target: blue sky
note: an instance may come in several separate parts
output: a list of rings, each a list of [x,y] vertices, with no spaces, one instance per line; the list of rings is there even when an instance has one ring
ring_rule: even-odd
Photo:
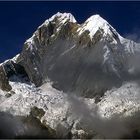
[[[30,1],[22,2],[18,1],[20,2],[0,2],[0,62],[4,61],[6,59],[10,58],[14,56],[22,50],[23,42],[24,44],[25,40],[29,38],[39,25],[40,25],[48,18],[59,11],[60,12],[69,12],[73,14],[78,22],[80,23],[84,22],[87,18],[94,14],[99,14],[104,18],[122,35],[131,37],[135,39],[139,39],[140,35],[139,36],[140,30],[140,1],[135,2],[131,1],[125,2],[127,1],[121,2],[123,1],[114,2],[108,1],[97,2],[91,1],[87,2],[73,1],[69,2],[59,1],[55,2],[55,1],[38,2],[34,2]]]

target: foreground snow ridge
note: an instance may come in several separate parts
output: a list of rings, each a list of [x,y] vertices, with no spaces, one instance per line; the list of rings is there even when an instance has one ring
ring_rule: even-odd
[[[64,93],[55,89],[51,85],[51,83],[47,83],[43,85],[39,88],[37,88],[33,85],[31,85],[24,83],[10,82],[13,88],[14,95],[13,95],[7,99],[2,91],[0,92],[1,96],[0,110],[5,112],[9,112],[14,115],[19,116],[28,116],[32,108],[35,107],[42,109],[45,113],[41,118],[37,117],[41,122],[55,130],[58,131],[58,125],[63,125],[62,132],[59,132],[58,137],[64,137],[68,133],[70,129],[73,137],[76,135],[80,137],[87,134],[89,130],[92,131],[95,129],[98,133],[102,133],[106,136],[104,132],[106,128],[105,126],[109,124],[104,121],[110,118],[115,115],[119,115],[119,117],[125,117],[130,116],[136,112],[139,111],[140,107],[139,101],[140,99],[140,89],[138,84],[134,82],[126,83],[117,89],[115,88],[111,90],[106,92],[105,95],[100,102],[96,104],[94,99],[79,97],[72,95],[67,94],[69,93]],[[115,134],[107,136],[114,138],[120,136],[116,133],[120,133],[117,129]],[[77,129],[77,125],[81,125],[83,129]],[[107,133],[113,128],[109,125]],[[114,125],[119,122],[114,122],[113,126]],[[121,130],[123,135],[123,127],[122,131],[120,128],[120,132]],[[88,125],[87,127],[83,126],[82,125]],[[120,127],[123,125],[120,123]],[[95,128],[98,126],[100,128]]]
[[[69,103],[68,98],[69,100],[73,98],[74,98],[78,100],[81,100],[81,105],[83,100],[85,105],[92,107],[93,111],[98,105],[98,112],[101,117],[109,118],[110,117],[114,114],[120,114],[126,116],[138,111],[140,107],[139,103],[140,97],[140,89],[139,85],[135,82],[131,82],[125,83],[119,88],[114,88],[110,90],[107,91],[100,102],[96,104],[94,98],[93,99],[80,97],[66,93],[63,92],[55,89],[51,86],[51,83],[47,83],[43,85],[39,88],[37,88],[33,85],[30,85],[26,83],[16,82],[10,82],[10,84],[13,88],[12,92],[15,94],[10,97],[6,98],[4,98],[5,94],[2,90],[0,93],[1,95],[1,99],[3,99],[0,104],[0,109],[9,111],[13,114],[18,115],[28,115],[30,112],[31,107],[36,106],[45,110],[46,111],[53,108],[54,106],[54,110],[58,113],[60,113],[60,117],[62,115],[61,108],[66,113],[64,110],[66,106],[67,109],[69,105]]]

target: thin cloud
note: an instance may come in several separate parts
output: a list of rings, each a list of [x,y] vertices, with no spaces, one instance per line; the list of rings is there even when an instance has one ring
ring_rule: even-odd
[[[132,32],[129,33],[125,33],[124,36],[126,38],[134,41],[138,43],[140,43],[140,27],[137,27],[133,29]]]

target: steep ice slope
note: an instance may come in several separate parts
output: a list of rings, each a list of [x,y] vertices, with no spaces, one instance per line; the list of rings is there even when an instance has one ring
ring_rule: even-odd
[[[78,31],[80,36],[84,31],[85,33],[88,29],[91,40],[94,40],[96,33],[100,31],[102,33],[102,37],[100,41],[104,42],[103,49],[104,52],[103,55],[104,58],[102,63],[107,65],[107,67],[111,67],[112,70],[119,76],[120,76],[119,73],[120,72],[118,68],[119,66],[124,68],[122,68],[122,69],[129,73],[131,69],[135,69],[136,65],[135,64],[133,65],[130,59],[132,59],[134,62],[138,54],[139,57],[140,51],[140,44],[134,42],[130,40],[123,38],[108,22],[99,15],[93,15],[85,21],[85,23],[79,27]],[[117,67],[115,66],[116,64],[117,66]],[[128,62],[127,60],[128,58]],[[120,63],[121,62],[123,63]]]
[[[117,34],[117,31],[105,20],[101,17],[99,16],[101,15],[94,15],[92,16],[86,20],[84,24],[82,25],[81,26],[78,30],[79,31],[79,35],[83,33],[83,32],[87,30],[91,33],[89,33],[91,40],[95,34],[99,29],[102,30],[103,34],[103,35],[105,38],[108,34],[111,38],[112,37],[113,40],[112,43],[117,44],[116,38],[117,39],[122,39],[124,38],[120,36],[118,32]]]

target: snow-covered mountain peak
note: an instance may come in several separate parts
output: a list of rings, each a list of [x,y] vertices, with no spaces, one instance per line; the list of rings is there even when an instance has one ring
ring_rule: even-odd
[[[80,31],[79,34],[83,34],[81,33],[87,30],[91,33],[89,33],[91,39],[92,39],[96,32],[99,30],[103,32],[103,36],[107,36],[108,34],[112,39],[113,37],[113,41],[116,42],[116,37],[120,39],[121,38],[122,38],[116,30],[104,19],[99,15],[97,14],[95,15],[94,15],[88,18],[84,23],[79,30]]]
[[[107,129],[103,126],[109,126],[105,121],[117,115],[121,118],[136,114],[133,113],[140,110],[140,95],[139,97],[140,89],[140,76],[140,67],[138,63],[140,56],[140,45],[132,41],[123,38],[119,34],[108,22],[99,15],[94,15],[89,18],[82,24],[78,24],[72,14],[68,13],[62,13],[58,12],[37,28],[32,37],[25,42],[21,53],[12,59],[7,60],[0,65],[0,111],[8,112],[16,116],[30,116],[34,119],[39,119],[39,122],[46,126],[53,138],[90,138],[97,138],[94,126],[89,126],[93,123],[97,126],[101,126],[101,129],[97,128],[97,135],[101,134],[103,138],[107,135],[101,132],[102,128]],[[112,128],[112,124],[108,130],[107,134],[110,134]],[[115,132],[121,130],[113,124],[116,128]],[[101,120],[96,119],[101,117]]]
[[[108,22],[99,15],[100,14],[96,14],[91,16],[86,20],[86,22],[91,21],[96,21],[94,20],[98,21],[97,20],[102,22],[106,22],[106,23]]]
[[[55,78],[51,75],[55,75],[55,71],[58,71],[64,75],[67,74],[71,68],[73,63],[73,71],[76,71],[79,65],[83,65],[85,62],[92,65],[98,62],[103,68],[106,74],[111,73],[115,74],[115,76],[120,77],[122,71],[128,71],[128,66],[126,66],[125,61],[128,59],[129,55],[133,54],[139,50],[138,46],[136,51],[136,44],[127,40],[120,36],[118,32],[104,19],[99,15],[94,15],[90,17],[82,24],[78,24],[72,14],[68,13],[62,13],[58,12],[58,13],[54,15],[43,23],[36,31],[31,38],[26,41],[24,45],[24,49],[19,56],[17,62],[24,67],[31,81],[37,86],[39,86],[46,81],[46,78],[48,78],[48,72],[49,70],[51,79]],[[90,45],[94,50],[87,54],[82,50],[82,46],[88,48]],[[66,73],[63,73],[64,68],[64,63],[69,64],[70,68],[66,67]],[[62,75],[60,79],[56,76],[55,81],[65,81],[61,79]],[[67,77],[71,84],[72,78]],[[72,77],[75,77],[75,74],[73,73]],[[63,67],[59,67],[62,63]],[[57,59],[61,59],[57,62],[56,61]],[[69,56],[65,55],[69,53]],[[99,46],[101,47],[94,47]],[[87,55],[87,57],[84,56]]]
[[[76,22],[77,22],[74,16],[70,13],[63,13],[57,12],[57,13],[47,20],[48,21],[53,21],[56,17],[60,22],[65,23],[67,21],[75,23]]]

